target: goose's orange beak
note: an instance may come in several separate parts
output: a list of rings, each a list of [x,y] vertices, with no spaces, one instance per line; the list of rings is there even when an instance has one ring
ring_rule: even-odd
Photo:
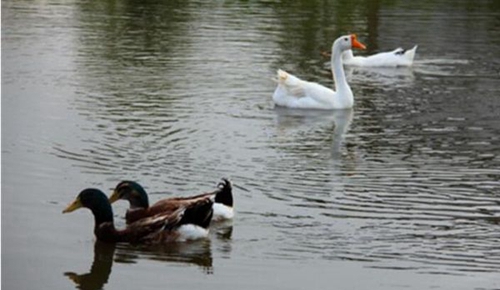
[[[365,49],[366,49],[366,46],[358,41],[357,38],[358,37],[354,34],[351,34],[351,40],[352,48]]]

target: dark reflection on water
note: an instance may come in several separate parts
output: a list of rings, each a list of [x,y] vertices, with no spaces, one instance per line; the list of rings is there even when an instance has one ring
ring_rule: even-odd
[[[95,260],[89,274],[66,274],[83,288],[102,289],[113,266],[115,283],[106,284],[106,288],[120,288],[126,279],[124,263],[132,263],[138,277],[156,276],[151,283],[182,279],[177,288],[191,289],[199,282],[231,289],[235,281],[252,288],[264,288],[256,280],[268,281],[276,289],[295,285],[291,278],[278,274],[276,264],[287,273],[299,268],[304,276],[297,275],[297,288],[311,287],[309,280],[322,270],[332,267],[341,288],[455,288],[450,283],[488,289],[498,288],[499,257],[500,120],[499,115],[500,1],[295,1],[291,3],[268,1],[205,2],[201,1],[53,1],[2,1],[2,215],[3,275],[7,288],[29,288],[39,284],[51,289],[68,288],[58,284],[66,268],[52,274],[58,263],[48,253],[71,258],[60,263],[71,264],[84,258],[75,245],[92,239],[91,228],[79,214],[62,218],[60,208],[82,188],[93,186],[110,190],[121,179],[134,179],[145,185],[152,199],[203,192],[225,176],[234,181],[236,214],[234,226],[214,230],[209,241],[156,249],[122,246],[107,248],[96,245]],[[355,99],[355,109],[335,112],[298,111],[272,107],[275,69],[283,68],[300,77],[333,87],[331,73],[321,52],[329,50],[336,36],[353,31],[368,47],[366,54],[419,44],[414,67],[398,69],[345,68]],[[27,265],[44,273],[30,276],[33,280],[16,277]],[[23,245],[27,232],[38,239],[40,248]],[[60,246],[54,249],[53,224],[64,229],[57,239]],[[115,212],[121,217],[126,205],[117,203]],[[355,273],[341,271],[357,265]]]
[[[107,284],[112,271],[113,262],[119,263],[132,264],[137,263],[138,260],[147,259],[160,262],[175,263],[190,265],[196,265],[202,269],[203,273],[208,274],[213,274],[212,253],[210,240],[202,240],[184,243],[173,243],[165,245],[148,246],[120,244],[116,245],[96,241],[94,245],[94,257],[89,273],[79,274],[72,272],[66,272],[63,274],[76,284],[78,289],[87,290],[105,289],[104,285]],[[227,241],[231,239],[232,225],[214,225],[216,238],[223,241]]]
[[[75,283],[78,289],[86,290],[95,289],[105,289],[104,285],[108,283],[112,270],[113,262],[125,264],[135,264],[144,259],[166,263],[172,263],[182,265],[196,265],[206,274],[214,274],[212,251],[212,245],[210,240],[205,239],[183,243],[174,243],[162,245],[148,246],[144,245],[110,244],[97,241],[94,244],[94,257],[89,273],[79,274],[72,272],[63,272],[65,276]],[[211,236],[220,243],[218,250],[228,255],[231,251],[231,239],[233,227],[231,222],[220,222],[212,225]]]
[[[116,245],[114,244],[109,244],[97,241],[96,241],[94,245],[94,259],[90,268],[90,272],[82,274],[78,274],[73,272],[65,272],[64,275],[74,282],[77,286],[78,289],[87,290],[92,290],[103,289],[105,284],[107,283],[110,275],[111,274]]]
[[[138,245],[131,245],[121,244],[117,246],[118,250],[115,259],[116,263],[136,263],[140,260],[145,259],[156,261],[189,265],[196,265],[206,274],[213,274],[213,268],[212,245],[210,240],[201,240],[182,243],[174,243],[163,245],[148,246]],[[212,237],[224,245],[226,250],[221,251],[230,252],[230,243],[232,231],[232,224],[227,222],[225,223],[219,223],[211,225]]]
[[[209,240],[203,240],[185,243],[178,243],[167,245],[153,246],[155,247],[120,245],[116,257],[116,262],[125,263],[135,263],[141,259],[150,259],[155,261],[159,261],[173,263],[191,264],[199,266],[205,274],[210,274],[213,272],[212,265],[212,255]]]

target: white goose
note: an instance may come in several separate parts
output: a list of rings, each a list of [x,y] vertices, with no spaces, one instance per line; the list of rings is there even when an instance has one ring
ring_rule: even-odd
[[[387,67],[410,66],[413,64],[414,57],[418,46],[416,45],[411,49],[407,50],[400,48],[394,50],[389,52],[383,52],[379,53],[369,56],[365,57],[361,56],[353,56],[352,50],[348,50],[344,52],[342,56],[344,64],[353,66],[372,67]]]
[[[342,53],[353,48],[365,49],[364,45],[358,42],[355,34],[340,37],[334,41],[332,47],[331,64],[336,90],[336,92],[315,82],[310,82],[302,80],[282,70],[278,70],[277,74],[278,78],[277,80],[278,84],[273,96],[273,100],[276,105],[292,108],[305,109],[342,109],[351,108],[354,102],[352,92],[346,80],[342,62]]]

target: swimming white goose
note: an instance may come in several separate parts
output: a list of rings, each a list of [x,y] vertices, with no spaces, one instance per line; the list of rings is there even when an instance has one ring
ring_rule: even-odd
[[[389,52],[383,52],[379,53],[369,56],[365,57],[361,56],[353,56],[352,50],[348,50],[344,51],[342,57],[344,64],[353,66],[374,67],[387,67],[410,66],[413,64],[414,57],[418,46],[416,45],[411,49],[407,50],[400,48],[394,50]]]
[[[278,70],[277,74],[278,78],[277,80],[278,84],[273,96],[273,100],[276,105],[292,108],[303,109],[340,109],[351,108],[354,102],[352,92],[346,80],[342,62],[342,53],[353,48],[365,49],[365,46],[358,41],[355,34],[342,36],[335,40],[332,46],[331,64],[336,90],[336,92],[315,82],[310,82],[302,80],[282,70]]]

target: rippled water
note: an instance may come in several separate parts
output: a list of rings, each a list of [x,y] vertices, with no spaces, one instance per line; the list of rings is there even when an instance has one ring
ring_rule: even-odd
[[[207,3],[200,1],[2,1],[2,286],[13,289],[66,289],[181,288],[296,289],[328,287],[344,289],[498,289],[500,266],[500,7],[497,1],[439,1],[420,3],[401,1],[298,1],[286,4],[272,1]],[[212,190],[222,176],[233,180],[237,215],[232,223],[214,226],[208,241],[153,248],[95,243],[92,233],[93,220],[87,211],[62,216],[61,209],[85,187],[98,187],[109,192],[121,179],[134,179],[145,185],[153,200],[175,195],[186,195]],[[271,99],[275,70],[281,67],[305,79],[333,86],[327,60],[320,52],[328,50],[336,36],[354,31],[369,48],[364,54],[419,44],[415,64],[411,69],[345,69],[355,96],[355,109],[331,112],[303,111],[274,108]],[[118,203],[115,208],[116,224],[123,225],[124,203]]]

